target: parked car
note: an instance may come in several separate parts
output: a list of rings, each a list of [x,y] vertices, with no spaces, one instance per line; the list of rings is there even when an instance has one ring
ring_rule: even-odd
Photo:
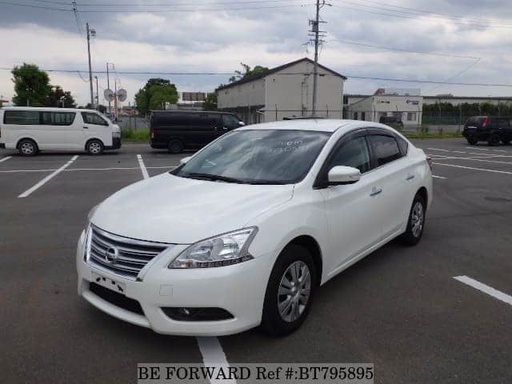
[[[5,107],[0,110],[0,148],[17,149],[23,156],[35,156],[39,151],[50,150],[84,150],[93,155],[101,155],[104,150],[121,148],[121,138],[120,127],[104,117],[96,111],[92,110],[65,108],[23,107]]]
[[[235,115],[224,112],[212,112],[172,110],[170,111],[152,111],[150,121],[150,143],[152,148],[159,149],[167,149],[172,153],[179,153],[186,149],[197,149],[202,147],[219,137],[228,131],[239,127],[245,124]]]
[[[430,159],[397,131],[378,123],[346,120],[292,120],[248,126],[229,132],[191,157],[184,158],[176,169],[126,187],[92,209],[87,224],[78,242],[76,257],[79,295],[99,309],[117,318],[164,334],[185,335],[225,335],[240,332],[260,325],[267,332],[274,335],[284,335],[294,331],[302,324],[310,310],[317,288],[356,262],[398,236],[405,244],[416,245],[424,232],[426,213],[433,197]]]
[[[496,116],[475,116],[469,118],[465,123],[462,134],[470,145],[475,145],[480,141],[486,141],[489,145],[493,146],[497,145],[501,142],[508,145],[512,140],[512,117]]]
[[[400,130],[403,129],[404,125],[400,117],[394,116],[381,116],[379,120],[380,123],[388,125],[392,127]]]

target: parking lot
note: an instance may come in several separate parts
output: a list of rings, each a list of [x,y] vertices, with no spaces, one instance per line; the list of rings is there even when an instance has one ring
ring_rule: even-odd
[[[464,139],[412,140],[434,159],[434,203],[427,215],[427,225],[422,241],[417,247],[405,248],[394,242],[367,257],[329,282],[318,291],[312,310],[304,326],[287,338],[271,338],[256,330],[228,337],[204,338],[163,336],[115,319],[94,308],[78,297],[76,291],[75,248],[77,240],[86,223],[88,211],[109,195],[127,185],[172,169],[183,156],[152,150],[147,144],[126,144],[120,149],[95,158],[82,153],[43,153],[35,157],[21,157],[14,151],[0,151],[0,292],[2,356],[0,360],[0,383],[136,383],[137,363],[210,363],[216,361],[232,363],[374,363],[376,383],[512,383],[512,337],[512,146],[468,146]]]

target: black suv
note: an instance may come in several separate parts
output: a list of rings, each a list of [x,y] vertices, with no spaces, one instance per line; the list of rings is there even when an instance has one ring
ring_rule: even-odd
[[[395,116],[381,116],[379,120],[379,123],[385,124],[390,126],[396,129],[403,129],[404,125],[400,118]]]
[[[165,110],[163,111],[152,111],[150,121],[150,144],[152,148],[159,149],[167,149],[172,153],[179,153],[186,149],[197,149],[202,147],[229,131],[245,124],[235,115],[230,113],[222,112],[200,111]]]
[[[462,134],[470,145],[475,145],[479,141],[487,141],[489,145],[495,146],[502,142],[505,144],[509,144],[512,140],[512,125],[511,123],[512,117],[482,116],[475,116],[468,119],[465,124]]]

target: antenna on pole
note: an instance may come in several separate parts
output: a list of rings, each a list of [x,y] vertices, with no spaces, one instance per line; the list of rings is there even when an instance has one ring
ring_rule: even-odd
[[[318,76],[318,55],[319,45],[324,42],[320,38],[325,36],[325,31],[320,31],[319,27],[320,23],[325,23],[324,21],[320,21],[320,9],[326,5],[325,0],[316,0],[316,13],[315,20],[310,20],[309,23],[312,27],[310,31],[310,36],[314,36],[314,60],[313,83],[312,110],[312,116],[316,116],[317,92],[318,86],[317,82]]]

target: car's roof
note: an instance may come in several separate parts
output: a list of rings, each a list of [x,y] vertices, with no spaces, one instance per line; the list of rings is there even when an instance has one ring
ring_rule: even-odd
[[[346,132],[360,128],[368,128],[372,127],[390,129],[390,128],[382,124],[368,121],[341,119],[297,119],[295,120],[286,120],[250,125],[237,129],[240,130],[262,129],[273,130],[299,130],[323,132],[327,132],[331,133],[340,130]]]

